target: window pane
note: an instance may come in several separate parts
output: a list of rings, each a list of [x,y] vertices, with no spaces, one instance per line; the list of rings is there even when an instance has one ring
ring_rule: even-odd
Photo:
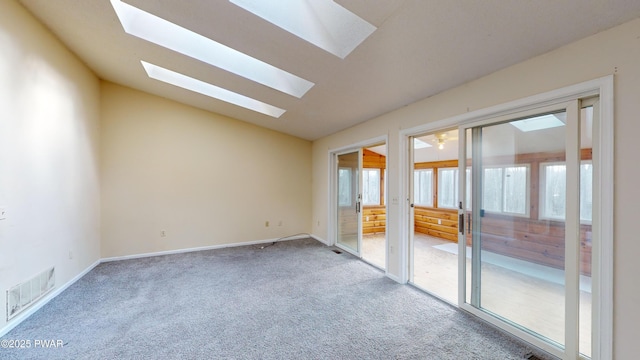
[[[457,208],[458,196],[458,168],[441,168],[438,172],[439,176],[438,187],[438,207],[445,208]]]
[[[482,206],[484,210],[494,212],[501,212],[502,208],[502,180],[503,168],[485,168],[484,171],[483,198],[483,202]]]
[[[466,209],[470,211],[471,209],[471,197],[472,199],[471,186],[472,182],[471,175],[471,167],[467,167],[465,173],[466,171]]]
[[[545,190],[544,201],[544,217],[551,218],[564,219],[565,215],[565,210],[566,170],[566,165],[545,165],[545,182],[544,186]]]
[[[416,170],[414,173],[414,201],[416,205],[429,206],[433,206],[433,169],[425,169],[423,170]]]
[[[380,174],[379,169],[363,169],[363,205],[380,205]]]
[[[591,162],[581,164],[580,171],[580,216],[581,220],[588,221],[592,221],[592,180],[593,166]]]
[[[504,170],[505,173],[504,184],[503,211],[507,213],[522,214],[526,214],[527,187],[527,166],[518,166],[516,167],[506,167]]]
[[[543,170],[545,185],[544,183],[545,192],[543,200],[543,217],[558,219],[564,219],[565,215],[565,199],[563,194],[565,190],[566,168],[565,164],[559,164],[555,165],[545,165]],[[580,219],[587,222],[592,220],[592,177],[593,167],[591,162],[587,161],[582,163],[580,167]]]
[[[420,177],[420,172],[418,171],[414,171],[414,203],[419,205],[420,201],[420,194],[421,190]]]
[[[338,172],[339,177],[338,182],[339,185],[338,194],[339,199],[338,200],[339,206],[351,206],[351,170],[347,168],[341,168]]]

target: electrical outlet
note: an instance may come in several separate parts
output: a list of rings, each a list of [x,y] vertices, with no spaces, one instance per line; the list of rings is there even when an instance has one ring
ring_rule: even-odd
[[[161,230],[160,233],[160,237],[166,237],[166,232],[165,230]]]
[[[318,228],[320,226],[320,222],[318,219],[317,224]]]
[[[440,219],[438,219],[438,225],[441,225],[442,224],[442,220]]]
[[[70,260],[73,259],[73,252],[70,250],[68,254],[68,257]]]
[[[4,207],[0,207],[0,220],[5,220],[7,217],[6,208]]]

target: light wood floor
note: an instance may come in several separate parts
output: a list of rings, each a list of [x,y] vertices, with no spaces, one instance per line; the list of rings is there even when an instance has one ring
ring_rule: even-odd
[[[386,267],[386,247],[385,245],[386,241],[384,233],[376,233],[378,234],[366,235],[363,236],[362,247],[362,255],[363,259],[370,263],[383,269],[387,268]]]
[[[564,343],[564,288],[562,271],[487,252],[483,257],[481,272],[482,278],[481,307],[486,310],[541,335],[559,343]],[[458,245],[449,241],[416,233],[414,237],[413,258],[413,277],[411,281],[414,285],[453,304],[458,304],[458,255],[450,250]],[[582,277],[580,305],[580,349],[585,355],[590,355],[591,339],[591,305],[590,278]],[[363,259],[384,268],[385,260],[385,243],[384,234],[363,235]],[[471,272],[471,261],[467,258],[467,301],[469,301]]]

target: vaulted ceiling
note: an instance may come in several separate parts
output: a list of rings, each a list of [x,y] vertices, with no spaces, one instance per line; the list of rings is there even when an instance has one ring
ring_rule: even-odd
[[[306,41],[226,0],[123,0],[123,2],[305,79],[315,84],[300,99],[126,33],[109,0],[19,0],[77,55],[100,78],[210,111],[310,140],[315,140],[511,65],[612,27],[640,16],[640,0],[539,0],[533,1],[475,0],[428,1],[424,0],[335,0],[338,4],[375,26],[376,30],[343,59]],[[149,78],[141,64],[141,60],[172,70],[278,107],[286,111],[278,119]],[[285,0],[272,0],[269,5],[293,16],[303,16],[289,10]],[[298,0],[312,3],[322,0]]]

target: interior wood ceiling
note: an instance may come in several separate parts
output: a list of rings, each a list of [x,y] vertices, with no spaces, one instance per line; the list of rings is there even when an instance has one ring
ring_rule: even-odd
[[[108,0],[18,0],[30,11],[102,79],[171,99],[196,107],[309,140],[315,140],[501,69],[640,16],[640,0],[538,0],[534,1],[476,0],[337,0],[335,1],[379,28],[344,60],[320,49],[225,0],[125,0],[125,2],[311,81],[316,85],[300,99],[288,95],[126,34]],[[148,61],[285,109],[287,113],[276,119],[148,78],[139,60]],[[274,0],[272,6],[284,6]]]

